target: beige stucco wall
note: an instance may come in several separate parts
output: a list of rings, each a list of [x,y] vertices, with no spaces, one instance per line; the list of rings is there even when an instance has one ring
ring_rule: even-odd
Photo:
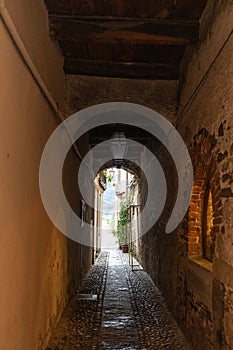
[[[40,159],[43,149],[48,138],[57,125],[57,119],[53,111],[32,77],[10,37],[3,23],[0,18],[0,111],[1,127],[0,148],[1,152],[0,163],[0,183],[1,191],[0,206],[1,218],[0,241],[1,250],[0,259],[0,274],[1,278],[0,299],[0,346],[1,350],[30,350],[43,349],[50,329],[53,325],[62,311],[67,300],[68,288],[74,290],[85,272],[81,267],[79,260],[81,247],[68,241],[62,234],[58,233],[46,214],[41,201],[38,184]],[[50,41],[47,25],[47,15],[43,1],[17,0],[6,0],[6,6],[24,43],[40,74],[57,103],[62,109],[64,93],[64,75],[62,69],[62,58],[54,44]],[[89,267],[89,249],[85,250],[82,255],[85,260],[85,270]],[[77,163],[74,153],[70,157],[70,167]],[[74,256],[73,263],[68,255],[68,250]],[[80,205],[78,196],[74,207]],[[75,270],[76,275],[74,281],[71,277]],[[72,184],[72,174],[70,178]]]
[[[49,26],[47,10],[43,0],[36,1],[22,0],[4,0],[3,2],[6,8],[9,12],[12,19],[16,25],[17,30],[25,45],[35,65],[39,69],[40,74],[57,103],[62,107],[64,94],[63,86],[64,80],[64,75],[62,71],[63,63],[63,57],[61,56],[59,47],[56,41],[52,43],[49,34]]]

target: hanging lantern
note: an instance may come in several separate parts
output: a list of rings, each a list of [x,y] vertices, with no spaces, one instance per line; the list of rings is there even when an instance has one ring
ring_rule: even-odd
[[[115,161],[117,168],[121,168],[124,159],[127,152],[128,146],[128,142],[123,132],[115,132],[112,137],[111,140],[111,150],[113,158]]]

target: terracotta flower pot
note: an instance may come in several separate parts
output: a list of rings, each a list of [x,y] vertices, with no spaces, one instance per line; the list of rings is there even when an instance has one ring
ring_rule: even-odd
[[[122,252],[124,253],[128,253],[129,249],[129,247],[126,243],[125,245],[122,245]]]

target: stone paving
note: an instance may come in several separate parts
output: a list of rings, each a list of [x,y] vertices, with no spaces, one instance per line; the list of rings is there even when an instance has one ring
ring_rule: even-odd
[[[164,349],[174,350],[179,349],[186,350],[190,350],[188,343],[167,308],[161,295],[147,274],[143,270],[132,271],[127,260],[127,254],[123,254],[117,250],[113,250],[109,252],[102,252],[98,260],[89,273],[82,286],[67,307],[59,324],[52,336],[46,350],[71,350],[81,349],[86,350],[90,349],[109,350],[119,349],[124,350],[132,350],[137,349],[141,350]]]
[[[102,313],[101,336],[101,349],[137,349],[137,345],[139,341],[131,301],[131,296],[129,291],[126,273],[119,253],[112,251],[110,257],[107,279],[105,294]]]

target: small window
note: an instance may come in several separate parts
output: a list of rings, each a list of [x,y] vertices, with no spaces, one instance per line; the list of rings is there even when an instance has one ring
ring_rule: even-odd
[[[213,248],[214,244],[213,239],[213,208],[212,193],[209,187],[208,185],[204,200],[203,214],[202,237],[202,248],[203,258],[213,261]]]

